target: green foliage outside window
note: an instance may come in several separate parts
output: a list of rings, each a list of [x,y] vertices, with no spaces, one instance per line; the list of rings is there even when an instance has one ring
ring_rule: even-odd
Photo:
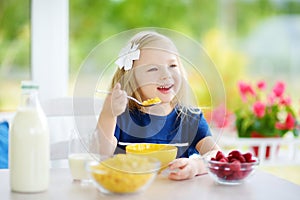
[[[69,28],[70,44],[70,77],[73,77],[79,68],[81,63],[91,50],[102,41],[117,33],[130,29],[142,27],[158,27],[171,29],[182,33],[194,39],[205,46],[220,69],[226,83],[225,88],[232,88],[233,82],[236,78],[238,74],[243,74],[243,68],[245,67],[246,59],[237,49],[234,42],[242,39],[247,36],[260,21],[269,17],[279,15],[300,14],[300,3],[297,1],[284,1],[262,0],[251,1],[241,0],[229,1],[181,0],[74,0],[69,0],[69,9],[70,23]],[[0,111],[15,109],[18,96],[15,92],[9,92],[18,89],[20,80],[30,78],[30,0],[0,0]],[[215,39],[223,42],[216,42],[215,45],[221,45],[215,50],[210,44]],[[228,95],[232,95],[232,91],[228,89]],[[228,104],[233,107],[234,102]],[[223,39],[218,39],[218,37],[223,37]],[[225,54],[229,56],[225,58]]]

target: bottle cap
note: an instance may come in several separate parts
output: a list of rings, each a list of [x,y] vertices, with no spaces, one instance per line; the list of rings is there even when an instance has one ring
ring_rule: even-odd
[[[32,81],[22,81],[21,84],[21,88],[24,89],[39,89],[39,88],[38,84],[37,84]]]

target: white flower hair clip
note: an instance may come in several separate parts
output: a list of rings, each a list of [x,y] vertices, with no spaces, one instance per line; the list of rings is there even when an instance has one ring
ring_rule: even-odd
[[[119,67],[121,70],[124,66],[124,70],[129,70],[131,69],[133,64],[133,60],[138,60],[140,55],[140,49],[138,49],[139,44],[131,43],[130,42],[127,46],[122,49],[118,57],[118,58],[115,62]]]

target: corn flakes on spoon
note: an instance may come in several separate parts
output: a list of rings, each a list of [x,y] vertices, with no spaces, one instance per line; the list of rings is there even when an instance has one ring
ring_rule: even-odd
[[[139,101],[135,98],[127,95],[127,98],[134,101],[139,105],[144,107],[148,107],[156,105],[161,103],[161,100],[157,97],[145,100],[146,101],[141,102]],[[103,90],[96,90],[97,93],[111,94],[111,92]]]

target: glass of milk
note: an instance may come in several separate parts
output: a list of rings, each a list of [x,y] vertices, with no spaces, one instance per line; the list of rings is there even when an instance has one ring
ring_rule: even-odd
[[[88,162],[98,160],[98,155],[93,152],[90,151],[89,144],[89,136],[88,134],[84,135],[78,134],[80,133],[76,130],[72,130],[70,135],[69,146],[69,153],[68,158],[70,171],[74,182],[89,182],[90,180],[88,173],[86,169],[86,166]]]

